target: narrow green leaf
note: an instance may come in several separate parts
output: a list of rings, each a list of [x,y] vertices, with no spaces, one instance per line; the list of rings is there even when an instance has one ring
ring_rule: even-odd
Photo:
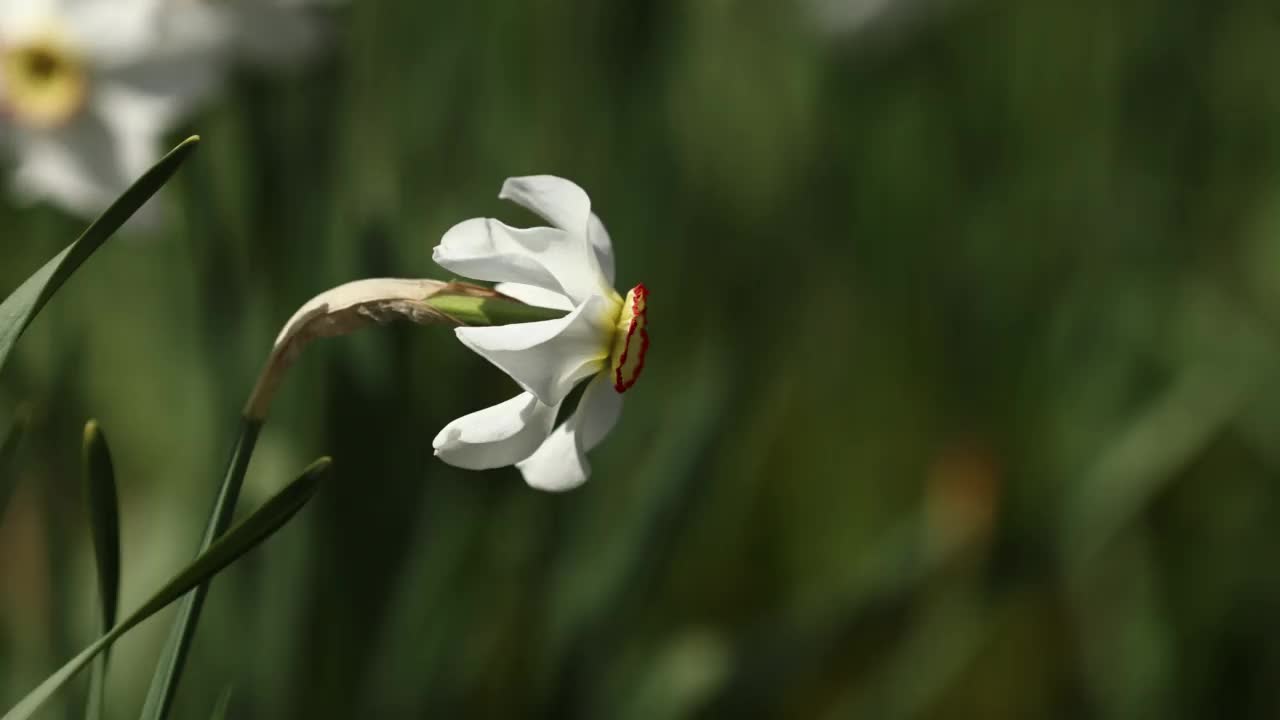
[[[7,504],[11,498],[17,482],[16,465],[22,443],[31,420],[30,410],[21,409],[0,445],[0,521],[2,521]]]
[[[0,304],[0,369],[2,369],[16,342],[34,318],[54,294],[90,255],[94,252],[163,186],[195,147],[199,140],[198,136],[192,136],[177,146],[139,179],[118,199],[76,240],[29,278]]]
[[[221,571],[261,543],[285,525],[314,496],[331,465],[329,458],[322,458],[307,468],[302,475],[274,496],[244,521],[220,538],[175,576],[134,612],[44,681],[3,716],[0,720],[24,720],[30,717],[61,688],[91,661],[125,633]]]
[[[115,625],[117,613],[120,569],[119,516],[118,497],[113,466],[107,441],[96,420],[90,420],[85,426],[83,444],[83,465],[90,524],[97,569],[101,617],[100,633],[105,634]],[[104,712],[106,670],[109,652],[105,650],[95,661],[92,673],[86,715],[87,720],[101,720]]]
[[[167,717],[182,672],[208,588],[208,584],[200,584],[178,607],[170,633],[157,664],[144,704],[141,716],[144,720],[156,720]],[[245,475],[263,422],[242,417],[240,433],[228,464],[219,492],[212,509],[200,548],[201,553],[225,532],[233,516]]]

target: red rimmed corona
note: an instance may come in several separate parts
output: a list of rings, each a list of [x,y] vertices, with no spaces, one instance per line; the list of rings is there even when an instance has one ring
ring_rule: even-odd
[[[617,333],[611,355],[611,372],[615,390],[619,393],[624,393],[636,384],[644,368],[645,360],[649,345],[649,336],[647,332],[647,299],[648,291],[642,282],[630,290],[624,302],[617,326]]]

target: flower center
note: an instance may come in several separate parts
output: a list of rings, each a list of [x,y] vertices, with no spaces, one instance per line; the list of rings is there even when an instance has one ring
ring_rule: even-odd
[[[69,121],[83,106],[87,96],[88,84],[85,69],[79,58],[64,45],[50,36],[27,43],[0,49],[0,85],[4,109],[12,113],[18,121],[41,128],[55,127]]]
[[[623,393],[634,385],[642,372],[649,343],[646,314],[647,297],[648,291],[641,283],[629,291],[618,320],[611,356],[611,369],[615,390],[619,393]]]

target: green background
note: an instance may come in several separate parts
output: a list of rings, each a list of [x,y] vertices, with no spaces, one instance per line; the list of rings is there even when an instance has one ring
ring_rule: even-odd
[[[434,460],[430,440],[447,421],[512,395],[514,384],[438,327],[391,326],[312,346],[287,380],[254,460],[241,508],[253,507],[318,454],[334,455],[337,475],[289,528],[215,581],[174,715],[202,718],[230,685],[233,717],[970,718],[1277,717],[1280,702],[1280,320],[1280,12],[1271,0],[890,3],[894,17],[837,33],[779,0],[463,2],[368,0],[328,13],[329,47],[294,74],[240,73],[225,96],[185,127],[206,141],[166,192],[172,218],[160,231],[116,240],[90,261],[35,324],[0,380],[0,430],[22,406],[35,413],[15,496],[0,524],[0,704],[9,705],[94,636],[96,597],[77,463],[81,425],[96,416],[112,442],[123,505],[124,610],[129,611],[194,552],[246,394],[281,323],[312,294],[362,276],[446,277],[429,250],[453,223],[480,215],[533,225],[534,217],[495,198],[504,177],[549,172],[581,183],[613,235],[622,290],[642,280],[650,290],[650,360],[616,430],[592,456],[594,479],[566,496],[532,492],[512,469],[467,473]],[[53,209],[0,205],[0,287],[7,292],[84,226]],[[162,618],[126,637],[112,657],[111,715],[136,713],[167,624]]]

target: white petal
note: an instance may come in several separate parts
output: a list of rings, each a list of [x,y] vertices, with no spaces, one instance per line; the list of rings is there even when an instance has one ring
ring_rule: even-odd
[[[65,33],[69,42],[96,68],[134,61],[146,55],[161,37],[157,25],[161,8],[155,1],[123,0],[119,2],[88,1],[73,3],[49,21],[61,32]]]
[[[313,17],[303,11],[303,2],[242,0],[228,5],[235,28],[235,48],[240,55],[252,62],[263,65],[292,67],[314,55],[321,44],[321,29]]]
[[[508,466],[526,458],[545,441],[555,421],[558,407],[542,405],[532,394],[526,392],[500,404],[469,414],[448,424],[433,440],[436,455],[449,464],[463,468],[477,470]]]
[[[15,44],[38,33],[46,32],[51,24],[55,23],[61,11],[60,4],[57,0],[0,0],[0,45]]]
[[[609,302],[602,298],[593,297],[563,318],[545,321],[513,324],[493,327],[459,327],[454,332],[462,342],[512,377],[517,383],[549,406],[560,403],[578,381],[599,371],[607,360],[611,331],[607,318]]]
[[[526,304],[541,307],[569,311],[573,309],[572,301],[562,294],[532,285],[505,282],[496,284],[494,289],[501,293]]]
[[[508,178],[503,184],[499,197],[516,203],[539,215],[555,226],[579,237],[585,237],[588,232],[588,220],[591,213],[591,207],[588,195],[581,187],[565,179],[549,175]]]
[[[71,4],[60,18],[74,44],[95,67],[114,69],[141,63],[184,65],[188,73],[220,61],[229,61],[238,30],[234,26],[228,9],[221,4],[183,0],[81,0]]]
[[[616,391],[607,373],[602,373],[589,384],[584,392],[579,404],[569,422],[573,423],[582,451],[590,451],[600,444],[617,423],[621,413],[624,396]]]
[[[238,33],[228,8],[222,4],[190,0],[84,0],[82,8],[68,15],[76,46],[89,57],[100,83],[109,83],[146,98],[151,107],[163,110],[166,125],[172,124],[199,102],[211,96],[220,86],[231,65]]]
[[[588,228],[588,237],[595,254],[600,270],[610,287],[614,286],[616,279],[615,258],[610,236],[601,220],[593,213],[590,218]]]
[[[623,397],[612,388],[606,375],[600,374],[588,385],[575,412],[566,422],[556,429],[532,455],[517,464],[527,483],[534,488],[557,492],[572,489],[584,483],[590,477],[590,465],[584,453],[596,447],[614,426],[620,415]]]
[[[590,464],[582,451],[578,448],[576,436],[567,422],[555,429],[540,447],[526,459],[516,464],[528,485],[537,489],[553,492],[562,492],[581,486],[590,477]]]
[[[117,143],[116,153],[122,176],[130,183],[142,175],[159,159],[161,152],[160,139],[184,110],[179,96],[146,93],[121,85],[106,82],[95,94],[94,101],[99,115],[110,130]]]
[[[475,218],[459,223],[448,230],[433,251],[432,258],[437,264],[464,277],[495,282],[513,282],[540,287],[552,291],[560,291],[560,285],[551,272],[530,254],[518,236],[518,231],[491,219]],[[552,229],[538,229],[539,232],[554,233]]]
[[[122,116],[127,115],[167,131],[218,90],[223,79],[222,68],[200,56],[194,55],[174,58],[161,56],[104,71],[94,94],[94,103]]]
[[[459,223],[447,232],[433,251],[433,259],[441,266],[468,278],[497,282],[514,282],[538,287],[566,295],[576,304],[593,295],[610,296],[616,294],[601,273],[597,261],[584,236],[576,236],[554,228],[516,229],[492,219],[476,218]]]
[[[22,132],[16,139],[18,156],[14,179],[15,191],[30,200],[45,199],[55,202],[71,212],[91,217],[100,212],[128,186],[128,180],[121,160],[120,141],[107,125],[94,116],[86,114],[69,125],[52,132]]]
[[[168,127],[163,107],[121,86],[106,82],[96,91],[89,109],[65,126],[49,130],[19,129],[14,138],[17,152],[17,167],[14,173],[14,190],[27,200],[49,200],[76,214],[91,218],[99,214],[157,161],[161,154],[161,138]],[[156,196],[150,200],[130,220],[127,226],[133,229],[154,225],[160,217],[160,204]]]

